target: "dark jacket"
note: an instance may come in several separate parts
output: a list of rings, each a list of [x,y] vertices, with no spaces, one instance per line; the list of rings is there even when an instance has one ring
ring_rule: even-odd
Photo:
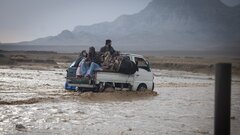
[[[88,57],[88,59],[92,62],[97,63],[95,64],[101,65],[101,57],[99,53],[95,52],[92,56],[91,53]]]
[[[101,48],[100,51],[103,55],[104,53],[109,51],[111,55],[115,52],[114,48],[111,46],[109,47],[105,46]]]

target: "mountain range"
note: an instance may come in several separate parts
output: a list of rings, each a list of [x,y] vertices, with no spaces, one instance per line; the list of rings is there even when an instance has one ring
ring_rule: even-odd
[[[233,7],[228,7],[219,0],[154,0],[148,4],[146,8],[135,14],[129,15],[123,15],[119,17],[112,22],[104,22],[87,26],[76,26],[73,31],[64,30],[59,34],[55,36],[50,36],[30,41],[17,43],[17,44],[32,45],[75,45],[84,46],[88,45],[99,46],[103,46],[105,39],[110,39],[113,41],[113,45],[117,48],[144,50],[227,50],[240,50],[240,5]]]

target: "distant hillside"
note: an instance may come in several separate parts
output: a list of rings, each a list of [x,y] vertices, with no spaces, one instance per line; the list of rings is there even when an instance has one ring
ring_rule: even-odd
[[[137,14],[129,15],[122,15],[112,22],[105,22],[87,26],[77,26],[73,31],[65,30],[57,35],[38,39],[28,42],[22,42],[19,44],[44,45],[89,45],[102,46],[105,39],[109,38],[113,40],[114,45],[119,48],[124,47],[141,50],[216,50],[236,50],[236,49],[240,50],[240,6],[228,7],[218,0],[153,0],[148,6]]]

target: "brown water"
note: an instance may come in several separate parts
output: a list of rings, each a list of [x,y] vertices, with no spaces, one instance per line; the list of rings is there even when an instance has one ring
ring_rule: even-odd
[[[123,91],[100,93],[84,93],[68,92],[63,89],[65,69],[52,69],[51,71],[43,70],[31,70],[18,68],[10,69],[2,67],[0,69],[0,134],[93,134],[117,134],[121,135],[130,134],[149,134],[188,135],[192,135],[213,134],[214,93],[214,77],[201,74],[197,74],[186,72],[155,70],[155,92],[131,92]],[[231,122],[232,130],[231,128],[232,135],[240,135],[240,83],[239,78],[234,77],[232,87],[232,118]]]

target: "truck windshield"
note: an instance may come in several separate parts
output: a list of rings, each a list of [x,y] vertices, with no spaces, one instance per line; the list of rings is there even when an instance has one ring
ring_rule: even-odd
[[[140,68],[144,69],[148,71],[150,71],[149,65],[147,61],[146,61],[142,58],[135,57],[135,61],[138,66],[138,68]]]

